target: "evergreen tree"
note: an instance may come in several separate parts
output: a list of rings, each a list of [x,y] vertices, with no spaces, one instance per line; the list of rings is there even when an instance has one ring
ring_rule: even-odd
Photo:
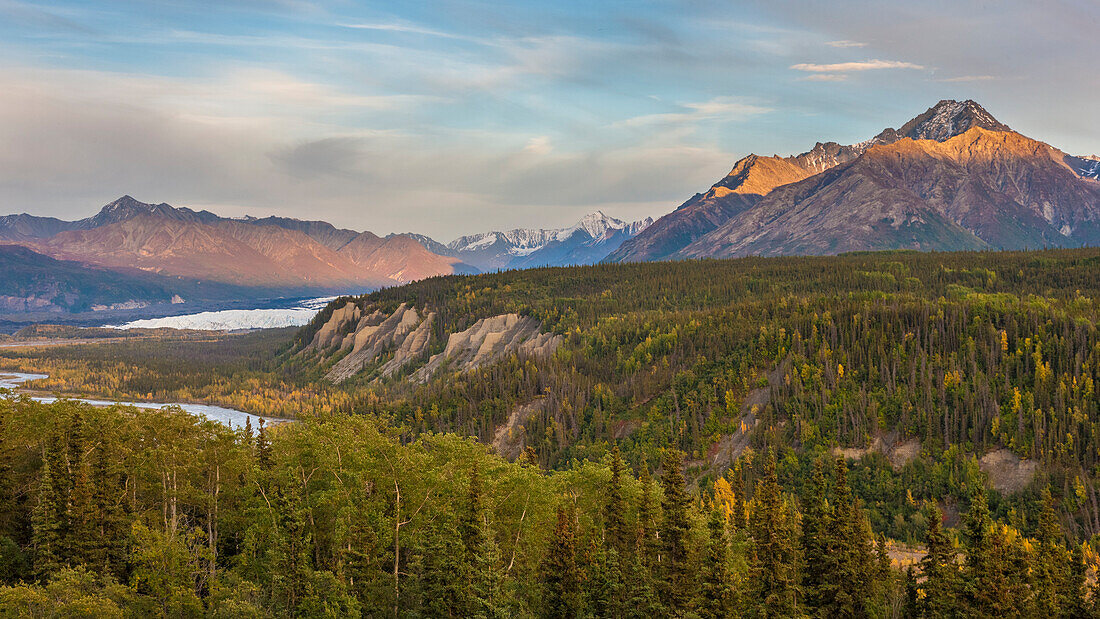
[[[802,549],[804,560],[804,566],[802,572],[802,589],[806,606],[813,612],[822,612],[832,604],[832,581],[826,567],[828,558],[832,551],[829,534],[832,522],[828,501],[826,497],[827,492],[823,460],[819,459],[814,462],[814,468],[809,489],[809,495],[803,499],[802,520]]]
[[[620,556],[614,548],[606,545],[599,545],[593,539],[593,546],[588,553],[590,559],[587,563],[586,592],[587,606],[595,617],[622,617],[626,611],[626,587]],[[635,579],[640,575],[634,575]]]
[[[731,524],[735,535],[739,534],[743,536],[747,523],[747,517],[744,493],[744,483],[742,475],[742,468],[739,460],[727,474],[727,476],[731,484],[731,489],[734,495],[734,503],[731,518]]]
[[[624,464],[617,444],[612,448],[611,461],[611,476],[607,491],[605,507],[606,538],[609,546],[620,555],[624,555],[629,548],[625,518],[626,514],[626,504],[623,494],[623,484]]]
[[[70,509],[70,555],[73,566],[81,564],[98,568],[102,566],[104,541],[98,526],[99,513],[95,506],[88,467],[80,453],[80,459],[74,464],[75,472]]]
[[[47,456],[43,460],[36,499],[32,514],[33,545],[34,551],[34,571],[39,580],[45,580],[59,569],[61,565],[60,548],[61,544],[60,525],[60,515],[57,510],[58,501],[51,459]]]
[[[794,546],[791,537],[791,531],[778,482],[774,454],[769,453],[765,459],[761,477],[757,484],[753,504],[750,527],[752,542],[752,583],[746,601],[749,605],[746,614],[757,617],[792,617],[797,615],[796,600],[796,582]]]
[[[636,538],[637,554],[642,564],[651,568],[655,563],[655,544],[657,529],[657,511],[654,496],[654,490],[648,467],[643,466],[639,481],[641,485],[641,493],[638,509],[638,532]]]
[[[476,462],[471,471],[467,495],[467,501],[459,522],[459,531],[463,547],[462,571],[465,590],[464,595],[465,616],[473,617],[492,616],[493,603],[491,587],[495,578],[494,552],[485,509],[480,469]]]
[[[906,569],[904,581],[905,596],[904,617],[913,618],[920,617],[922,612],[921,603],[919,595],[919,587],[913,572],[913,568],[911,566]]]
[[[932,618],[950,617],[959,614],[957,602],[958,571],[952,546],[942,529],[942,515],[938,507],[933,504],[929,509],[926,539],[926,554],[921,560],[921,570],[924,577],[923,587],[924,597],[920,604],[921,616]]]
[[[273,463],[273,453],[271,445],[267,437],[266,426],[264,417],[259,419],[256,441],[256,452],[257,462],[261,470],[271,470]]]
[[[462,542],[457,529],[452,522],[443,521],[436,524],[427,531],[425,544],[418,554],[415,566],[419,604],[423,617],[460,617],[466,612],[463,590],[465,586],[464,580],[455,576],[462,572],[461,558],[453,549]]]
[[[1068,616],[1077,619],[1083,619],[1089,616],[1088,605],[1086,599],[1087,567],[1085,563],[1084,554],[1081,546],[1075,544],[1071,553],[1069,572],[1067,580],[1066,605],[1065,611]]]
[[[861,617],[867,614],[867,603],[874,580],[870,550],[870,542],[865,521],[861,511],[853,499],[847,479],[847,467],[843,458],[838,458],[835,464],[832,497],[830,504],[832,513],[828,521],[824,554],[821,558],[824,581],[819,586],[819,611],[824,617]]]
[[[997,589],[994,582],[993,549],[993,540],[991,534],[991,521],[984,486],[978,485],[971,498],[971,503],[965,519],[963,532],[966,542],[966,551],[963,595],[970,611],[980,616],[990,616],[996,603]]]
[[[103,569],[121,577],[125,568],[126,537],[130,528],[126,511],[126,505],[122,498],[123,489],[122,478],[116,449],[109,437],[102,437],[93,451],[91,466],[91,478],[93,482],[93,503],[95,507],[97,529],[94,534],[101,540],[90,563],[93,567]]]
[[[683,612],[687,608],[691,593],[691,571],[688,553],[688,538],[691,526],[688,517],[689,498],[686,494],[682,469],[684,456],[679,452],[671,449],[666,451],[662,467],[662,482],[663,494],[662,509],[663,517],[660,529],[661,553],[661,591],[662,601],[670,613]]]
[[[1066,609],[1067,602],[1065,592],[1068,573],[1069,554],[1061,544],[1062,531],[1054,507],[1054,501],[1049,488],[1043,490],[1041,497],[1041,506],[1037,533],[1038,543],[1033,573],[1034,581],[1036,611],[1039,616],[1052,617],[1061,615]]]
[[[581,616],[582,608],[581,573],[577,563],[575,517],[571,509],[559,507],[557,511],[557,524],[554,531],[542,566],[541,577],[544,589],[541,612],[542,616],[555,619],[562,618],[568,619]]]
[[[702,617],[716,619],[733,616],[736,609],[736,598],[730,568],[730,541],[727,533],[726,518],[716,506],[710,510],[708,522],[709,539],[701,593],[701,601],[698,607],[699,613]]]

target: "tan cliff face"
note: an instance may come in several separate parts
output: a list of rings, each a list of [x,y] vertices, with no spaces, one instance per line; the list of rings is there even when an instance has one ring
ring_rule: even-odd
[[[470,370],[514,354],[544,356],[552,354],[561,342],[561,336],[541,332],[541,324],[532,318],[508,314],[481,319],[465,330],[446,334],[446,346],[440,353],[428,356],[433,342],[436,313],[429,311],[423,313],[403,303],[394,312],[364,311],[352,300],[334,310],[331,316],[317,331],[312,340],[299,354],[312,355],[321,363],[341,355],[326,373],[326,378],[338,383],[363,373],[377,380],[388,378],[405,370],[412,370],[410,378],[417,382],[426,382],[443,369],[459,372]]]

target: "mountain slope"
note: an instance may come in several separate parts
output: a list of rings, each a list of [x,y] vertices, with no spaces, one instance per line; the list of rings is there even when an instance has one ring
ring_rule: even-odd
[[[429,251],[417,240],[406,235],[392,235],[382,238],[368,231],[358,235],[339,250],[338,255],[346,258],[358,267],[367,272],[378,273],[396,282],[405,283],[442,274],[476,272],[457,258],[435,254]]]
[[[242,221],[250,224],[260,226],[274,226],[289,230],[299,231],[336,252],[360,234],[354,230],[340,229],[325,221],[313,221],[273,216],[262,218],[245,217]]]
[[[121,272],[92,267],[75,262],[57,260],[16,245],[0,245],[0,311],[17,313],[32,312],[76,312],[114,309],[186,301],[226,299],[242,294],[242,290],[229,286],[169,278],[152,273],[134,272]]]
[[[51,256],[113,268],[130,267],[170,275],[205,279],[247,286],[338,288],[349,286],[374,286],[386,283],[386,278],[370,273],[358,273],[334,252],[302,233],[272,226],[253,226],[246,223],[223,220],[211,225],[144,214],[126,220],[90,229],[63,232],[31,246]]]
[[[306,221],[281,217],[227,219],[210,212],[174,207],[167,204],[145,204],[126,195],[104,206],[95,216],[72,222],[26,215],[0,217],[0,239],[20,243],[50,256],[115,269],[134,268],[178,277],[195,278],[243,286],[273,288],[290,291],[323,290],[356,290],[407,282],[413,279],[473,270],[456,259],[433,254],[411,240],[396,239],[384,242],[373,234],[339,229],[324,221]]]
[[[1100,184],[1080,180],[1062,160],[1063,154],[1049,146],[1011,131],[995,131],[974,127],[945,141],[902,139],[894,143],[874,146],[854,161],[772,192],[752,209],[742,213],[674,255],[678,258],[721,257],[749,255],[826,254],[857,250],[897,249],[901,248],[939,251],[986,248],[1015,249],[1100,243]]]
[[[4,216],[0,217],[0,241],[11,242],[21,242],[33,239],[46,238],[63,231],[73,229],[76,224],[51,217],[40,217],[24,213]]]
[[[1009,131],[1008,127],[995,119],[976,102],[943,100],[908,122],[899,129],[887,128],[871,139],[854,145],[842,145],[835,142],[818,143],[809,151],[790,157],[748,155],[736,163],[728,175],[715,184],[706,193],[697,195],[672,212],[659,219],[649,230],[624,244],[607,258],[606,262],[632,262],[665,259],[674,256],[730,219],[744,212],[775,188],[802,180],[856,159],[872,146],[890,144],[905,138],[944,141],[975,126],[995,131]]]

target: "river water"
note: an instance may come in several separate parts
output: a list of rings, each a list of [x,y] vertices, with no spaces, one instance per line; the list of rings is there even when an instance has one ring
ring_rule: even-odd
[[[107,406],[118,404],[147,409],[158,409],[168,406],[177,406],[188,413],[222,423],[230,427],[243,427],[249,420],[254,429],[258,427],[261,417],[233,409],[203,404],[182,403],[178,404],[141,402],[124,402],[79,398],[66,398],[71,400],[87,403],[94,406]],[[16,390],[25,382],[47,378],[46,374],[20,373],[0,370],[0,389]],[[33,400],[45,403],[55,402],[58,398],[50,396],[31,396]],[[291,420],[280,418],[263,418],[267,425],[287,422]]]

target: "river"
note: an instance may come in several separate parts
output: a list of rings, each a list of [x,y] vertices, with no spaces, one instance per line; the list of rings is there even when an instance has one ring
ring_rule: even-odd
[[[66,398],[75,401],[83,402],[95,406],[107,406],[118,404],[147,409],[158,409],[168,406],[177,406],[189,414],[205,417],[231,427],[243,427],[249,420],[253,428],[257,428],[261,417],[233,409],[204,404],[184,403],[120,402],[80,398]],[[47,378],[45,374],[22,373],[0,370],[0,389],[16,390],[25,382]],[[33,400],[45,403],[55,402],[58,398],[50,396],[30,396]],[[263,418],[266,425],[271,425],[291,421],[283,418]]]

